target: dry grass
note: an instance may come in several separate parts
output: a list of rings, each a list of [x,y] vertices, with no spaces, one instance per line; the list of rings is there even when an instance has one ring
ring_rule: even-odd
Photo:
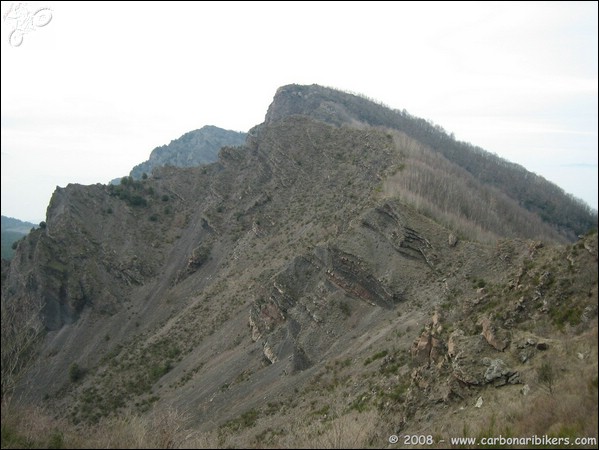
[[[305,406],[297,406],[281,415],[260,413],[248,427],[232,429],[225,427],[208,432],[198,431],[191,426],[190,415],[173,408],[156,409],[145,415],[125,413],[117,417],[106,418],[93,425],[74,425],[64,419],[56,419],[43,409],[4,405],[2,409],[2,448],[378,448],[386,446],[393,418],[384,416],[372,409],[360,412],[348,409],[344,396],[338,395],[335,403],[327,404],[326,413],[315,415],[306,412]],[[566,336],[552,341],[551,354],[539,355],[522,374],[524,381],[530,385],[528,396],[521,393],[522,385],[481,389],[476,396],[461,403],[425,406],[402,432],[415,435],[433,435],[437,441],[442,437],[445,441],[439,448],[448,447],[450,437],[521,437],[549,435],[555,437],[598,437],[597,342],[597,324],[581,336]],[[538,368],[550,363],[555,376],[551,392],[538,379]],[[474,402],[479,394],[485,399],[482,408],[474,408]],[[319,402],[313,409],[322,407],[324,403]]]
[[[377,439],[378,416],[376,412],[370,411],[361,414],[354,412],[335,417],[328,421],[323,422],[319,420],[305,421],[295,424],[291,432],[277,443],[281,448],[371,448]]]
[[[187,428],[188,416],[173,408],[153,412],[149,415],[143,416],[126,413],[118,417],[106,418],[93,425],[82,425],[76,426],[63,419],[55,419],[40,407],[25,408],[6,405],[2,410],[2,448],[160,448],[165,449],[180,448],[193,438],[200,442],[202,441]]]
[[[454,408],[452,412],[436,416],[435,424],[430,427],[432,434],[443,437],[446,441],[451,437],[493,437],[502,436],[521,437],[536,436],[568,437],[572,440],[578,437],[591,437],[598,438],[597,339],[597,328],[595,327],[587,333],[564,344],[564,349],[557,358],[547,359],[537,361],[535,367],[529,370],[530,393],[526,396],[521,393],[522,385],[508,388],[489,388],[480,392],[485,401],[481,409],[473,408],[473,402],[462,405],[464,409]],[[555,378],[551,391],[541,382],[537,381],[536,372],[544,364],[552,364]],[[583,361],[578,358],[578,353],[584,354]]]
[[[64,446],[64,434],[69,425],[65,420],[54,419],[41,408],[37,407],[23,408],[16,407],[12,404],[5,404],[2,407],[1,411],[2,433],[2,448],[59,448]]]
[[[391,430],[390,417],[383,417],[375,410],[349,411],[339,395],[337,404],[330,404],[326,414],[317,415],[309,414],[300,406],[282,415],[260,414],[252,425],[241,429],[220,428],[206,433],[196,430],[191,426],[189,414],[172,408],[156,410],[142,416],[131,413],[103,419],[94,425],[74,425],[64,419],[57,419],[41,408],[21,408],[6,404],[2,409],[2,448],[378,448],[386,446]],[[491,387],[479,391],[485,402],[480,409],[473,407],[476,396],[461,403],[425,407],[403,433],[418,435],[433,435],[436,441],[446,439],[438,448],[448,447],[450,437],[521,437],[549,435],[555,437],[598,437],[597,350],[597,329],[596,325],[584,335],[564,337],[563,341],[554,340],[553,355],[536,359],[522,375],[531,388],[527,396],[521,393],[522,385],[506,386],[498,389]],[[547,363],[551,364],[555,377],[552,393],[537,379],[538,368]]]
[[[237,432],[220,434],[216,431],[205,433],[194,431],[189,427],[187,415],[171,408],[144,416],[125,414],[116,418],[105,419],[94,425],[75,426],[64,420],[53,418],[40,408],[19,409],[13,408],[2,408],[2,448],[309,448],[370,448],[385,446],[389,434],[379,414],[372,410],[361,413],[354,411],[343,415],[332,412],[328,418],[304,418],[288,421],[283,427],[276,429],[269,428],[268,418],[259,419],[258,426]],[[519,437],[548,435],[559,437],[597,437],[597,366],[590,363],[586,370],[568,374],[557,380],[553,395],[537,387],[526,397],[518,393],[510,396],[504,392],[490,391],[485,394],[485,405],[479,411],[469,407],[465,414],[443,414],[435,417],[434,425],[418,434],[430,434],[447,439],[443,447],[447,446],[449,437],[477,437],[506,436]]]
[[[301,420],[288,422],[284,428],[275,433],[269,434],[269,439],[265,441],[258,438],[257,429],[249,429],[244,432],[221,435],[216,431],[205,433],[194,431],[187,427],[187,416],[172,408],[145,416],[125,414],[117,418],[105,419],[94,425],[75,426],[64,420],[52,418],[49,414],[40,408],[13,408],[2,408],[2,448],[233,448],[370,448],[387,438],[378,435],[380,422],[377,413],[371,411],[362,414],[355,412],[325,420],[305,418]]]

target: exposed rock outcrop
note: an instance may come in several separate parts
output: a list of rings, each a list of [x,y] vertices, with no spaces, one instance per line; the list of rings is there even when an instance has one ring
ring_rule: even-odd
[[[148,160],[135,166],[129,174],[135,179],[141,179],[143,174],[151,175],[155,168],[168,165],[176,167],[192,167],[212,163],[218,160],[218,152],[224,147],[230,147],[243,145],[246,138],[246,133],[225,130],[214,126],[205,126],[200,129],[188,132],[177,139],[173,140],[167,145],[157,147],[152,151]]]
[[[489,318],[485,316],[479,320],[478,325],[482,326],[482,330],[481,335],[486,339],[487,343],[497,350],[502,352],[508,347],[510,343],[509,334],[506,330],[501,329],[495,326]]]
[[[488,318],[484,318],[481,322],[487,332],[480,335],[467,335],[459,328],[450,334],[446,347],[443,341],[436,333],[443,330],[439,313],[435,312],[431,320],[426,326],[420,337],[413,344],[411,350],[412,360],[419,365],[427,365],[435,363],[440,375],[447,372],[452,376],[448,382],[449,392],[460,388],[456,386],[452,387],[451,378],[456,380],[465,385],[474,386],[481,386],[492,383],[496,387],[509,383],[514,384],[519,382],[519,375],[517,371],[510,369],[503,359],[497,358],[492,354],[496,351],[503,352],[507,346],[504,342],[497,342],[496,331],[491,325]],[[422,385],[422,381],[418,381],[422,372],[417,371],[412,375],[418,385]],[[487,344],[491,344],[492,350]]]
[[[292,415],[311,417],[325,405],[340,411],[392,411],[385,419],[420,429],[449,403],[463,400],[470,408],[485,389],[526,381],[544,347],[551,358],[562,344],[549,333],[559,330],[578,339],[597,316],[596,238],[587,235],[571,247],[554,245],[573,229],[542,222],[551,212],[551,202],[545,204],[540,181],[524,171],[449,138],[427,122],[327,88],[290,86],[279,91],[264,123],[254,128],[244,147],[225,147],[214,164],[184,169],[166,167],[139,181],[129,179],[118,186],[70,186],[56,190],[48,210],[47,229],[34,231],[22,241],[10,266],[2,265],[2,300],[19,306],[29,298],[42,307],[45,330],[35,365],[24,377],[22,394],[56,413],[86,423],[130,409],[143,414],[151,401],[159,408],[172,405],[192,412],[194,425],[225,431],[240,419],[259,417],[256,428],[241,429],[232,444],[276,445],[261,431],[279,429]],[[488,177],[503,169],[507,181],[529,176],[539,196],[528,199],[523,188],[515,199],[500,184],[481,178],[481,161]],[[73,361],[88,369],[84,380],[73,384],[67,373]],[[458,226],[459,243],[448,237],[452,232],[435,220],[435,211]],[[573,354],[570,362],[590,365],[597,360],[593,354],[581,361]],[[547,244],[541,247],[523,238],[543,236]],[[425,422],[409,425],[410,413],[421,414]],[[543,218],[524,208],[543,204]],[[477,199],[479,209],[472,210],[473,201],[455,203],[456,197]],[[449,181],[463,181],[445,197]],[[484,410],[492,409],[493,399],[485,394]],[[476,241],[479,234],[494,243]],[[419,140],[431,130],[434,137]]]

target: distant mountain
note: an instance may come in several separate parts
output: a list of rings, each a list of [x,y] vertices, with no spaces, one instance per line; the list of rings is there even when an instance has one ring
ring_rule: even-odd
[[[185,167],[192,167],[212,163],[218,159],[218,153],[222,147],[233,147],[243,145],[246,138],[246,133],[222,129],[214,126],[205,126],[200,129],[188,132],[168,144],[155,148],[152,152],[148,160],[134,167],[129,174],[135,179],[141,179],[144,173],[150,175],[155,168],[164,166]]]
[[[28,233],[31,229],[36,227],[36,225],[32,223],[1,215],[1,258],[10,260],[14,254],[13,243],[19,240]]]

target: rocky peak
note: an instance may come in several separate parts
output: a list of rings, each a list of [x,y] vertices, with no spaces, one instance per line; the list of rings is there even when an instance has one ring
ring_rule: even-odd
[[[243,145],[246,138],[246,133],[222,129],[215,126],[208,125],[196,130],[188,132],[168,144],[157,147],[152,151],[148,160],[134,167],[129,175],[135,179],[140,179],[144,173],[150,175],[155,168],[168,165],[176,167],[192,167],[211,163],[217,161],[220,148],[231,146],[233,147]]]
[[[47,213],[47,226],[24,238],[10,267],[2,266],[2,307],[33,298],[44,304],[42,316],[46,330],[36,363],[24,378],[27,398],[73,420],[97,422],[100,418],[173,406],[190,412],[190,421],[204,430],[215,430],[225,438],[244,436],[245,441],[222,441],[219,446],[284,446],[273,430],[286,430],[291,418],[304,417],[310,425],[334,428],[334,411],[371,412],[376,415],[376,442],[385,444],[403,410],[402,425],[412,432],[427,430],[432,421],[440,423],[490,390],[500,386],[496,399],[520,389],[516,384],[531,383],[530,396],[535,396],[535,371],[545,359],[558,357],[566,339],[582,354],[568,364],[596,367],[597,234],[585,236],[573,245],[557,245],[538,217],[517,204],[438,152],[460,147],[446,138],[436,151],[431,146],[439,132],[423,143],[398,126],[417,121],[363,98],[317,86],[290,86],[279,89],[264,122],[243,147],[224,147],[216,164],[190,168],[162,167],[147,179],[123,181],[120,186],[69,186],[56,190]],[[497,238],[489,244],[468,231],[484,226]],[[70,363],[86,368],[83,379],[69,379]],[[196,133],[182,136],[173,147],[196,142]],[[491,212],[490,221],[477,223],[475,213]],[[274,441],[252,441],[267,434]],[[484,410],[495,401],[485,396]],[[301,433],[310,430],[297,421]],[[550,237],[540,245],[540,234]],[[464,147],[462,155],[475,155]]]
[[[357,96],[314,84],[307,86],[292,84],[278,89],[265,117],[265,123],[272,123],[290,115],[306,115],[327,123],[338,125],[345,123],[358,123],[360,118],[352,113],[352,104],[367,102],[368,101]],[[346,105],[350,106],[349,110]]]

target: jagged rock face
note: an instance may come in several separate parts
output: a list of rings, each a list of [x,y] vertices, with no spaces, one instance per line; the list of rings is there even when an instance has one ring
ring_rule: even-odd
[[[337,314],[331,316],[331,305],[341,302],[353,303],[359,301],[371,308],[391,310],[413,289],[413,277],[418,274],[434,273],[433,260],[438,260],[434,255],[434,245],[411,227],[411,212],[395,202],[386,202],[380,206],[366,211],[340,239],[333,239],[329,245],[315,247],[311,252],[295,258],[284,270],[273,277],[269,295],[255,301],[250,312],[249,322],[254,338],[263,337],[269,341],[269,349],[274,349],[279,361],[290,355],[290,351],[300,349],[310,361],[322,358],[322,353],[336,338],[335,334],[322,336],[318,345],[306,345],[306,336],[315,330],[332,326],[342,328],[343,324]],[[436,360],[441,343],[433,338],[432,358]],[[441,245],[443,237],[440,230],[431,236]],[[372,249],[384,246],[388,249],[387,253],[375,254]]]
[[[165,145],[155,148],[152,152],[148,160],[134,167],[129,174],[135,179],[141,179],[143,174],[151,175],[155,168],[167,166],[182,167],[193,167],[212,163],[218,161],[218,152],[224,147],[232,147],[244,145],[246,133],[225,130],[214,126],[205,126],[200,129],[189,132]]]
[[[308,86],[303,86],[291,85],[278,88],[275,98],[266,115],[265,123],[272,123],[289,116],[294,115],[307,115],[322,121],[336,125],[340,125],[346,123],[358,123],[352,112],[347,110],[342,103],[337,101],[329,96],[330,90],[316,85]]]
[[[400,132],[418,141],[434,151],[436,157],[440,156],[460,167],[459,175],[467,178],[471,186],[481,181],[480,190],[486,190],[490,185],[502,192],[498,197],[496,192],[483,195],[482,205],[489,205],[489,195],[501,204],[507,199],[512,199],[516,204],[509,201],[499,208],[505,211],[494,214],[490,220],[502,224],[496,229],[504,229],[498,235],[522,236],[537,240],[543,234],[544,239],[573,241],[579,235],[597,227],[597,212],[574,201],[556,186],[516,165],[490,156],[480,149],[456,141],[441,128],[426,121],[413,117],[405,111],[392,110],[362,97],[315,85],[308,86],[288,85],[278,89],[266,115],[265,124],[271,124],[293,115],[305,115],[336,126],[347,125],[362,127],[383,127]],[[519,214],[528,221],[536,221],[540,215],[546,223],[539,223],[526,232],[526,224],[512,225],[506,215]],[[449,201],[441,192],[447,187],[444,183],[433,196],[418,194],[432,204]],[[420,178],[433,180],[437,174],[433,167],[427,176],[419,174]],[[506,231],[514,227],[518,229],[516,233]],[[466,216],[471,216],[480,213],[469,212]],[[446,209],[448,204],[443,204],[441,208]],[[459,209],[458,205],[454,203],[453,208]],[[465,211],[469,206],[462,206]]]
[[[14,291],[21,295],[33,295],[40,298],[43,305],[43,321],[48,330],[56,330],[66,323],[73,323],[86,305],[93,297],[99,308],[111,308],[116,297],[121,291],[118,283],[113,283],[103,286],[103,280],[108,278],[107,271],[113,269],[100,258],[100,244],[93,241],[82,226],[82,219],[77,200],[81,187],[71,186],[64,189],[57,189],[49,206],[46,227],[34,231],[29,238],[22,243],[22,248],[7,275],[6,288]],[[92,203],[102,188],[90,187],[85,195]],[[26,292],[18,287],[22,285],[28,286]]]
[[[497,350],[502,352],[509,346],[510,342],[508,334],[505,330],[499,329],[496,328],[488,317],[484,317],[479,320],[479,325],[483,326],[481,334],[489,344]]]
[[[481,362],[488,368],[485,371],[484,378],[487,383],[493,382],[496,387],[502,386],[509,382],[511,384],[516,384],[519,380],[519,376],[517,372],[510,369],[502,359],[497,359],[483,358]]]
[[[410,401],[406,409],[406,414],[414,414],[414,409],[431,401],[448,403],[457,398],[463,398],[472,394],[469,389],[479,389],[487,385],[499,387],[509,384],[519,384],[521,380],[519,372],[509,367],[503,358],[497,358],[497,353],[504,351],[504,347],[496,348],[489,343],[483,335],[468,335],[462,329],[457,329],[450,334],[445,344],[440,314],[436,311],[419,338],[414,341],[410,350],[412,361],[415,366],[411,374],[411,378],[413,389],[410,395]]]
[[[160,209],[164,203],[158,196],[158,187],[146,192],[141,182],[131,190],[148,205],[141,207],[113,196],[114,187],[101,185],[85,186],[69,185],[65,188],[57,188],[50,202],[47,213],[46,227],[34,231],[29,238],[22,243],[23,247],[7,275],[6,288],[22,295],[34,295],[39,297],[44,305],[43,322],[48,330],[59,330],[63,325],[75,322],[86,307],[93,309],[96,313],[112,315],[120,308],[135,286],[141,286],[156,275],[159,266],[163,263],[162,249],[166,244],[160,231],[148,218],[148,210]],[[161,223],[170,225],[177,217],[178,201],[169,197],[170,215],[162,215]],[[128,187],[119,187],[124,193]]]
[[[391,309],[399,299],[399,293],[395,293],[375,277],[368,269],[365,262],[356,256],[334,248],[315,248],[313,253],[295,258],[286,269],[273,278],[271,291],[268,299],[255,302],[250,312],[250,324],[255,341],[263,336],[269,340],[268,352],[273,352],[272,346],[277,345],[277,359],[284,359],[293,348],[293,359],[299,356],[303,362],[296,363],[298,367],[305,367],[309,359],[319,359],[320,348],[303,349],[301,345],[305,332],[330,321],[325,312],[336,297],[347,297],[350,301],[359,300],[373,307]],[[280,327],[286,328],[286,333],[281,333]],[[266,354],[265,346],[265,356],[272,361],[272,357]]]
[[[517,382],[522,365],[538,358],[539,348],[524,344],[516,329],[520,323],[534,320],[547,325],[562,320],[592,321],[598,312],[591,303],[596,293],[596,241],[592,236],[566,251],[507,239],[487,246],[460,234],[459,242],[447,237],[453,232],[416,210],[404,198],[385,191],[384,186],[399,177],[409,142],[395,130],[368,126],[356,116],[356,104],[326,100],[319,89],[287,87],[278,93],[264,123],[253,130],[244,147],[222,149],[217,163],[190,169],[160,168],[149,179],[116,186],[70,186],[56,191],[48,210],[47,227],[31,234],[20,246],[13,264],[2,267],[2,302],[34,296],[44,303],[43,319],[47,329],[36,366],[29,372],[27,396],[36,400],[49,396],[48,405],[83,422],[134,407],[155,396],[161,405],[172,404],[193,412],[196,424],[218,426],[252,408],[260,408],[273,398],[292,398],[304,390],[316,400],[333,392],[336,398],[372,398],[362,371],[371,370],[385,398],[384,408],[397,412],[431,403],[456,401],[486,387]],[[340,395],[321,386],[326,364],[348,371],[346,381],[330,384],[347,390]],[[87,369],[85,380],[73,385],[66,374],[72,361]],[[566,300],[576,314],[562,319],[559,308]],[[562,286],[575,286],[580,296],[566,292]],[[555,259],[568,267],[552,266]],[[554,281],[569,274],[565,283]]]
[[[459,330],[451,334],[448,346],[448,352],[451,369],[453,376],[462,383],[469,385],[481,386],[488,383],[497,382],[501,379],[508,380],[512,380],[512,384],[517,381],[516,372],[508,368],[505,362],[501,359],[497,358],[493,358],[494,354],[482,336],[466,336]]]

